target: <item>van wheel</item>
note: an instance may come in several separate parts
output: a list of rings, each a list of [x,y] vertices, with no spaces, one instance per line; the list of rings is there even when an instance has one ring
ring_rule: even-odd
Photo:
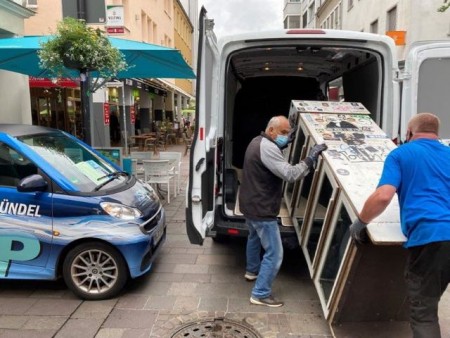
[[[89,300],[98,300],[110,298],[118,294],[124,286],[128,278],[128,274],[125,261],[121,255],[112,247],[103,243],[97,242],[88,242],[75,247],[67,255],[63,264],[63,277],[66,284],[75,294],[84,299]]]

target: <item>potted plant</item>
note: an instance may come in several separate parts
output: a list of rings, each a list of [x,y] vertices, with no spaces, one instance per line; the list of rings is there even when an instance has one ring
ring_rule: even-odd
[[[68,17],[58,23],[56,33],[49,39],[41,44],[42,49],[38,53],[40,61],[40,68],[47,69],[56,77],[64,77],[66,74],[66,68],[77,69],[82,74],[90,71],[94,71],[98,72],[98,78],[109,79],[115,77],[117,73],[128,68],[127,64],[123,55],[118,49],[112,46],[107,36],[99,29],[95,29],[86,25],[84,21]]]

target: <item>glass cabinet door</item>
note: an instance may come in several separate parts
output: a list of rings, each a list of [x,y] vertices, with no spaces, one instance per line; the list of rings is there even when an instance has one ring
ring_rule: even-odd
[[[310,138],[305,136],[305,134],[302,129],[299,127],[296,134],[296,137],[287,150],[288,159],[289,163],[293,165],[297,164],[306,157],[307,150],[309,141]],[[290,215],[292,215],[292,210],[296,202],[295,198],[303,180],[292,182],[291,183],[287,182],[285,186],[284,198]]]
[[[324,165],[323,165],[319,173],[318,184],[313,189],[313,195],[310,197],[313,204],[309,208],[311,213],[305,221],[305,234],[302,246],[311,274],[314,275],[318,260],[315,256],[320,255],[330,223],[330,218],[334,210],[339,193],[339,188],[330,170]]]
[[[342,198],[340,198],[332,218],[325,246],[323,252],[323,258],[319,268],[319,272],[317,278],[318,288],[321,292],[325,303],[329,302],[331,294],[336,282],[338,274],[342,264],[347,247],[350,241],[350,235],[349,228],[352,222],[349,213],[349,209],[343,201]]]

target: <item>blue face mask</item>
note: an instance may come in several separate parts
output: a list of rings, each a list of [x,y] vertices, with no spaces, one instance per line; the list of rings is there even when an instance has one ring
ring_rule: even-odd
[[[279,148],[283,148],[284,147],[288,144],[288,140],[289,140],[288,136],[284,135],[277,135],[276,140],[275,138],[275,143],[277,144]]]

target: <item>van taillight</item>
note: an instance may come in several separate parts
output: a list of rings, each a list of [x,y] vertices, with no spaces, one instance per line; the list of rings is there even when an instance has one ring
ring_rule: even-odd
[[[239,235],[239,230],[235,229],[228,229],[227,232],[229,235]]]
[[[294,30],[289,30],[285,33],[288,34],[326,34],[326,32],[322,30],[308,29],[292,29]]]

